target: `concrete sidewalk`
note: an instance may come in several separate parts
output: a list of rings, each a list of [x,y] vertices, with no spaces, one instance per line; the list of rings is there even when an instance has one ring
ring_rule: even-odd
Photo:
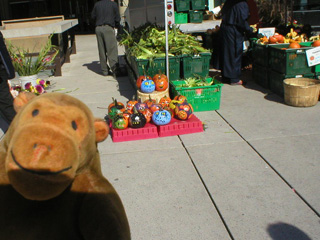
[[[196,116],[206,124],[207,128],[203,133],[199,133],[137,141],[113,143],[111,137],[99,145],[103,172],[119,193],[126,209],[134,240],[216,240],[232,239],[247,240],[297,240],[320,239],[320,170],[319,165],[320,153],[319,149],[320,135],[320,104],[309,108],[296,108],[285,105],[282,98],[255,84],[250,77],[250,72],[244,72],[244,77],[250,80],[246,87],[225,85],[222,88],[221,105],[219,111],[197,112]],[[108,113],[106,109],[113,97],[124,103],[136,94],[127,77],[115,79],[110,76],[104,77],[100,73],[95,35],[77,35],[76,39],[77,45],[77,54],[71,56],[71,63],[64,64],[62,70],[63,77],[50,78],[54,89],[65,88],[72,95],[88,105],[96,117],[102,118]]]

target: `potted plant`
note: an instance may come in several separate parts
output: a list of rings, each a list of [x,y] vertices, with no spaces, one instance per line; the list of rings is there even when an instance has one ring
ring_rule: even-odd
[[[24,90],[26,83],[30,83],[34,86],[37,84],[36,81],[38,78],[38,73],[44,70],[54,62],[55,58],[59,52],[56,46],[52,45],[51,41],[52,35],[50,35],[45,45],[43,46],[38,54],[35,54],[29,51],[29,49],[23,49],[12,45],[10,41],[8,44],[8,50],[11,57],[16,72],[18,73],[21,86]]]

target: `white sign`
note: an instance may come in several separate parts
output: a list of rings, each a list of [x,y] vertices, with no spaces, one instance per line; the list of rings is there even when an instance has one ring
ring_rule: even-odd
[[[262,34],[268,38],[271,36],[273,36],[275,33],[275,28],[273,27],[269,28],[260,28],[258,29],[258,33]]]
[[[308,50],[306,50],[306,54],[308,65],[309,67],[314,66],[320,64],[320,47],[316,47]]]

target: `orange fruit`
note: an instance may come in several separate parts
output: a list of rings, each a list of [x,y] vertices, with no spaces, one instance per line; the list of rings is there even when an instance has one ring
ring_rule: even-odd
[[[289,44],[289,48],[301,48],[300,44],[296,42],[293,42]]]
[[[317,47],[320,46],[320,40],[315,40],[312,45],[313,47]]]

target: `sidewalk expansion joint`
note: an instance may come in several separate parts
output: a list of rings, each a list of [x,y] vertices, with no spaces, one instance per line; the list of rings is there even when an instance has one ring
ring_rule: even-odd
[[[207,193],[218,214],[223,224],[229,235],[231,239],[231,240],[235,240],[231,232],[218,207],[206,184],[199,171],[188,150],[182,140],[180,136],[178,134],[178,137],[181,143],[189,158],[195,170]]]
[[[246,142],[249,147],[266,163],[281,179],[302,201],[319,217],[320,217],[320,213],[314,208],[311,205],[294,187],[275,169],[270,162],[261,155],[250,142],[248,142],[232,125],[217,111],[216,111],[219,116],[235,131],[244,142]]]

